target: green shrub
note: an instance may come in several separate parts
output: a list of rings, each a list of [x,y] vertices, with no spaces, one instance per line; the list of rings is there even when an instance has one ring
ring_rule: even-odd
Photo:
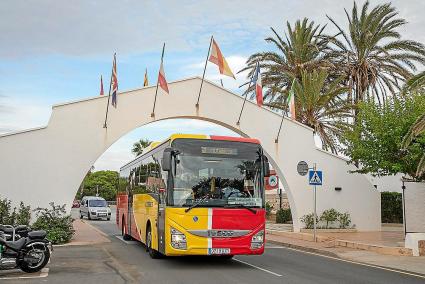
[[[324,211],[323,212],[320,217],[320,221],[325,222],[326,222],[326,226],[317,226],[317,228],[324,228],[322,229],[334,228],[332,223],[334,222],[338,222],[338,228],[345,229],[350,227],[351,223],[351,218],[349,212],[341,213],[336,210],[332,208]],[[305,215],[300,219],[302,223],[304,223],[306,229],[312,229],[314,226],[314,213],[310,213]],[[316,224],[318,223],[319,219],[316,219]],[[355,226],[356,225],[351,226],[354,228]]]
[[[349,213],[347,212],[343,213],[339,213],[337,219],[337,220],[339,223],[339,227],[342,229],[348,228],[351,224],[351,218]]]
[[[314,213],[310,213],[310,214],[303,215],[300,220],[301,220],[302,223],[304,223],[305,229],[313,229],[314,227]],[[318,223],[318,219],[316,215],[316,224]]]
[[[43,230],[47,231],[47,238],[54,244],[61,244],[66,243],[70,241],[74,233],[73,224],[72,225],[73,220],[70,215],[66,215],[65,204],[61,206],[59,205],[55,205],[54,202],[50,202],[51,209],[43,208],[38,208],[34,211],[36,211],[37,219],[32,226],[33,229],[39,230]]]
[[[284,209],[280,208],[276,213],[276,223],[286,223],[290,221],[292,221],[292,217],[291,210],[289,209]]]
[[[266,217],[269,217],[271,215],[271,211],[273,207],[272,206],[269,202],[266,202],[265,206],[266,212]]]
[[[31,217],[31,211],[29,206],[25,206],[23,202],[20,202],[20,205],[18,211],[16,207],[12,208],[11,203],[11,201],[6,198],[1,200],[0,201],[0,224],[16,226],[17,225],[29,225],[29,224]]]
[[[25,205],[21,200],[16,218],[16,224],[19,225],[29,225],[31,218],[31,211],[30,206],[25,206]]]
[[[382,223],[403,223],[403,217],[402,198],[402,194],[395,192],[381,192],[381,219]]]
[[[326,229],[329,228],[329,223],[335,222],[339,216],[340,214],[338,211],[332,208],[330,209],[326,209],[328,210],[323,211],[320,217],[320,221],[322,221],[326,222]]]

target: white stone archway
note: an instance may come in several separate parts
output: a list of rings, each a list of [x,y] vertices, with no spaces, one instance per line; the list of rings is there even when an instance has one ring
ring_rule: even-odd
[[[318,189],[318,212],[331,208],[350,213],[353,222],[359,230],[380,230],[380,194],[363,175],[347,173],[353,169],[345,160],[315,147],[312,129],[286,118],[279,139],[279,143],[275,144],[275,138],[282,116],[247,101],[239,127],[236,124],[243,98],[208,81],[204,82],[199,111],[194,107],[201,80],[197,77],[169,83],[170,95],[165,94],[159,91],[154,119],[150,116],[156,87],[147,87],[118,94],[118,109],[110,108],[107,130],[103,126],[107,97],[98,97],[53,106],[52,114],[47,126],[40,128],[0,136],[0,196],[9,198],[15,201],[23,201],[32,207],[47,206],[52,200],[57,204],[70,204],[85,174],[98,158],[118,139],[132,130],[154,121],[173,118],[190,118],[210,121],[235,131],[243,136],[258,138],[263,146],[282,181],[287,192],[294,220],[294,230],[298,231],[301,225],[299,219],[302,215],[312,212],[313,194],[306,177],[301,177],[296,170],[297,161],[304,160],[311,165],[314,161],[324,172],[323,186]],[[341,187],[342,191],[335,191],[335,187]]]

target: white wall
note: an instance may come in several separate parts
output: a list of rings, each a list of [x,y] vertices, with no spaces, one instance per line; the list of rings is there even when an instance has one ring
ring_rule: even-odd
[[[312,212],[313,197],[311,187],[307,185],[307,178],[299,176],[296,170],[297,161],[303,160],[311,165],[316,161],[318,169],[324,170],[324,184],[318,191],[318,212],[331,207],[351,214],[353,222],[359,230],[380,230],[380,194],[364,176],[347,173],[352,167],[348,166],[346,161],[316,148],[311,128],[285,118],[278,143],[273,142],[282,117],[248,101],[238,127],[236,123],[243,98],[207,81],[205,81],[198,111],[195,105],[201,79],[199,77],[169,83],[170,96],[159,90],[155,120],[174,118],[191,118],[211,121],[235,131],[243,136],[255,137],[260,140],[280,178],[288,196],[294,220],[294,230],[298,231],[301,225],[299,219],[302,215]],[[85,174],[105,150],[122,136],[136,128],[154,121],[150,116],[155,90],[154,86],[118,94],[118,109],[110,108],[108,128],[103,129],[104,114],[108,97],[100,97],[54,106],[49,123],[46,128],[20,133],[0,136],[0,176],[1,180],[0,195],[18,201],[22,200],[34,208],[38,206],[47,206],[50,201],[54,201],[58,204],[70,204]],[[342,187],[342,192],[335,192],[334,187]]]
[[[385,191],[392,192],[397,192],[401,193],[402,191],[402,177],[405,175],[400,173],[399,174],[387,176],[378,177],[374,177],[371,175],[366,175],[369,180],[371,181],[372,185],[376,185],[377,186],[377,190],[381,192]]]

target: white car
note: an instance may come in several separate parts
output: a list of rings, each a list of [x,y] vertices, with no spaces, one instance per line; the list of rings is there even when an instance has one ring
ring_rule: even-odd
[[[105,199],[100,197],[90,196],[84,196],[81,202],[80,209],[80,218],[81,220],[84,216],[88,218],[89,220],[94,219],[101,219],[105,218],[109,221],[111,217],[111,210],[108,205]]]

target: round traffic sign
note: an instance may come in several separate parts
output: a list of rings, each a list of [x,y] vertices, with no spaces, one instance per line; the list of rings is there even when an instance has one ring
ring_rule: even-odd
[[[269,186],[274,187],[276,187],[278,184],[278,179],[276,175],[271,175],[270,177],[269,175],[268,182]]]
[[[305,176],[308,172],[309,168],[307,163],[304,161],[300,161],[297,165],[297,171],[301,176]]]

